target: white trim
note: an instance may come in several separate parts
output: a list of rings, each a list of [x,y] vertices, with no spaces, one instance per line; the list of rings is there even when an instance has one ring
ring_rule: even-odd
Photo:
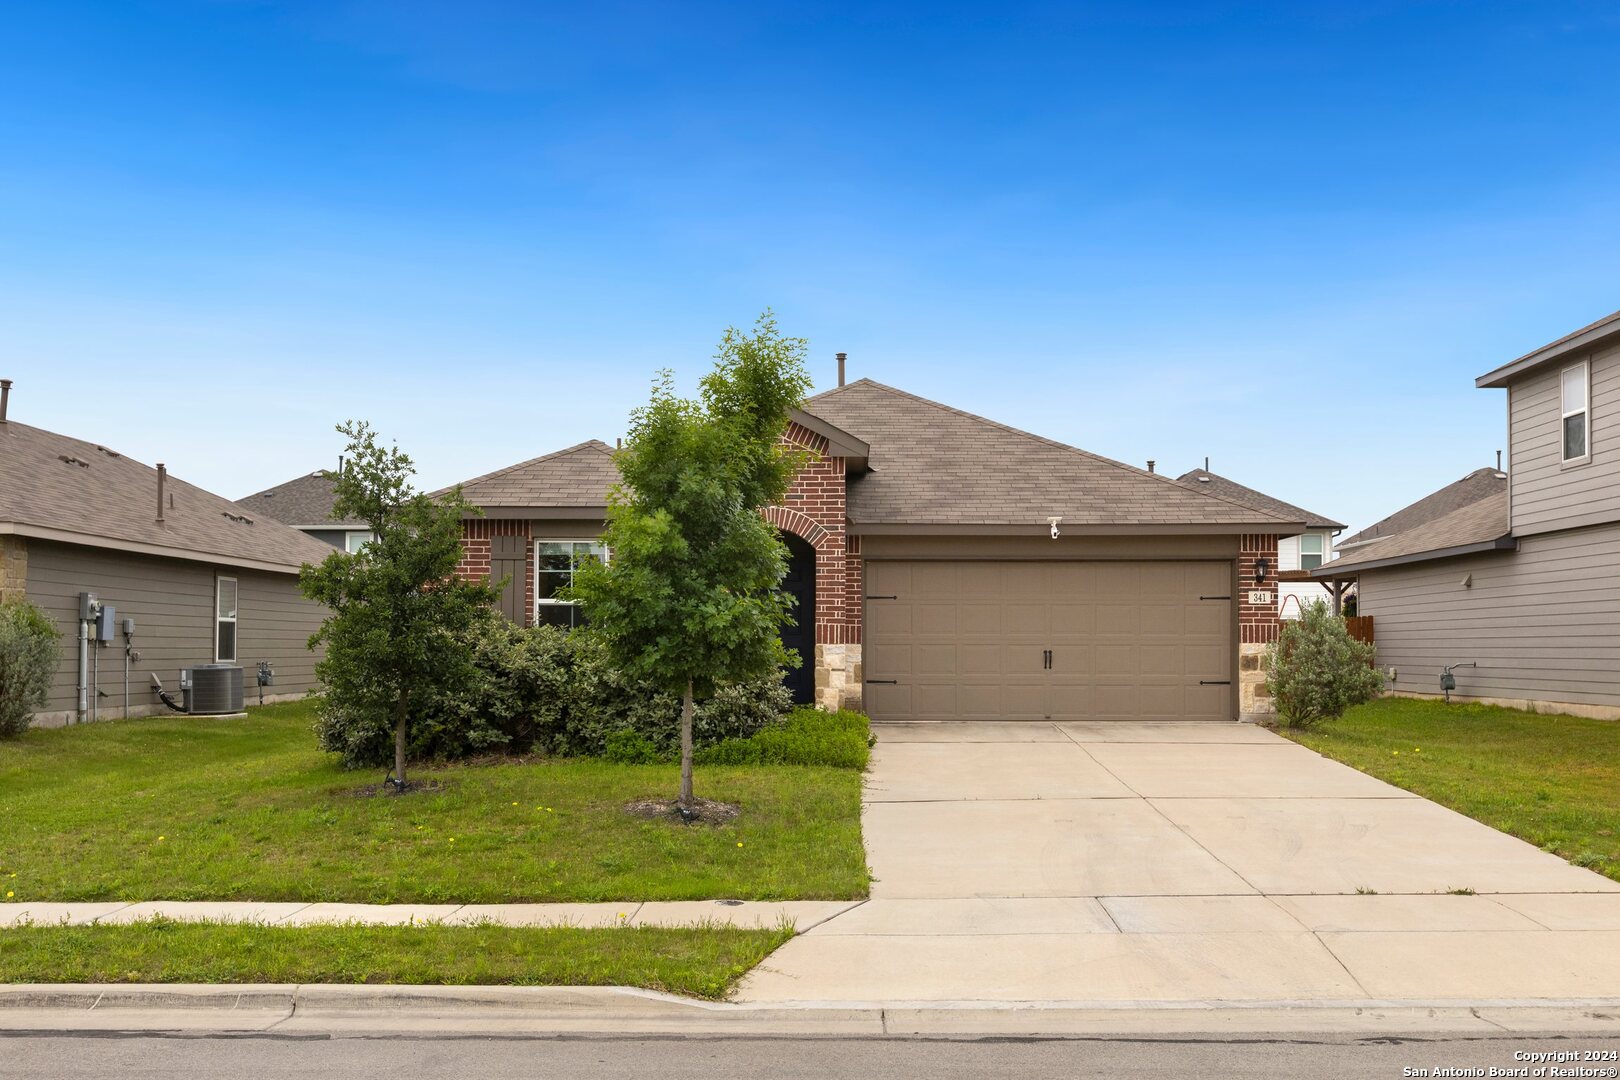
[[[214,663],[237,663],[240,651],[239,644],[239,628],[240,584],[238,578],[232,575],[215,574],[215,585],[214,626],[213,630],[214,644]],[[228,622],[233,626],[233,655],[229,657],[221,657],[219,647],[219,629],[221,625]],[[233,603],[229,616],[220,614],[222,584],[227,581],[231,583],[233,591]]]
[[[1588,464],[1592,459],[1591,382],[1590,364],[1586,359],[1561,369],[1558,380],[1560,415],[1558,431],[1561,465],[1567,467]],[[1574,457],[1564,457],[1567,446],[1565,431],[1568,419],[1578,415],[1583,419],[1584,454]],[[1564,400],[1565,378],[1572,372],[1580,371],[1582,386],[1582,405],[1575,409],[1568,409]]]

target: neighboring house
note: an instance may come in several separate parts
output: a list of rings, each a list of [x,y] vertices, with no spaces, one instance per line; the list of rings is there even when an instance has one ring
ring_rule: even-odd
[[[784,503],[764,511],[788,544],[792,563],[786,587],[798,598],[798,623],[783,636],[808,662],[788,680],[798,700],[828,707],[862,707],[879,720],[1226,719],[1268,710],[1259,655],[1278,632],[1275,590],[1278,538],[1304,532],[1303,515],[1271,513],[864,379],[817,396],[794,414],[785,439],[818,455],[796,479]],[[501,608],[515,621],[575,625],[582,613],[555,599],[581,555],[598,554],[608,488],[619,479],[608,445],[592,441],[482,476],[461,486],[485,515],[467,522],[463,575],[508,581]]]
[[[249,702],[258,700],[253,678],[258,661],[271,662],[275,680],[265,699],[301,696],[314,685],[314,659],[306,641],[319,625],[325,610],[301,596],[295,579],[301,563],[320,561],[331,549],[273,520],[257,517],[244,508],[102,446],[7,420],[0,412],[0,596],[24,596],[46,612],[62,635],[61,658],[40,723],[57,726],[77,718],[125,716],[125,619],[135,620],[128,644],[140,657],[130,665],[128,716],[162,712],[150,679],[154,673],[177,698],[179,669],[219,662],[243,665]],[[89,677],[80,685],[81,594],[89,593],[114,611],[107,642],[86,644],[84,668]]]
[[[1307,529],[1297,536],[1280,537],[1278,544],[1278,582],[1276,590],[1279,616],[1285,619],[1299,619],[1305,604],[1328,599],[1327,586],[1308,577],[1333,557],[1333,538],[1345,525],[1270,496],[1209,471],[1207,467],[1188,472],[1177,478],[1178,483],[1214,494],[1222,498],[1281,516],[1304,521]]]
[[[1538,709],[1620,718],[1620,440],[1620,318],[1620,311],[1476,379],[1477,387],[1506,389],[1509,436],[1509,470],[1480,470],[1340,544],[1341,557],[1317,574],[1323,578],[1359,582],[1359,614],[1373,616],[1380,665],[1393,671],[1396,692],[1438,695],[1442,668],[1455,664],[1456,696]]]
[[[349,518],[340,519],[333,516],[335,497],[334,483],[324,471],[315,471],[237,501],[255,515],[269,518],[299,530],[328,545],[354,553],[374,538],[367,522]]]

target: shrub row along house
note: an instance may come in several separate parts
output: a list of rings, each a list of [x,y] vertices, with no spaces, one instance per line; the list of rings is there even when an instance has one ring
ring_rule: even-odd
[[[1339,543],[1339,558],[1315,572],[1318,579],[1357,589],[1358,614],[1374,617],[1379,660],[1396,692],[1438,696],[1443,671],[1449,667],[1460,697],[1553,711],[1620,718],[1620,385],[1620,311],[1477,378],[1477,387],[1506,390],[1509,444],[1507,469],[1483,468]]]
[[[251,674],[260,662],[271,664],[275,682],[265,698],[304,694],[314,683],[314,657],[306,646],[324,611],[300,595],[296,578],[301,563],[320,561],[331,548],[271,519],[257,518],[237,505],[108,448],[10,420],[0,405],[0,597],[23,596],[45,611],[62,636],[62,654],[44,711],[35,720],[45,724],[164,711],[151,680],[154,674],[172,691],[178,691],[181,670],[214,663],[243,664]],[[126,649],[130,671],[126,697]]]
[[[786,439],[818,455],[795,482],[785,504],[765,510],[792,554],[787,587],[798,597],[798,623],[784,637],[808,662],[789,679],[798,701],[865,709],[876,719],[1227,719],[1269,710],[1259,656],[1279,631],[1276,576],[1280,540],[1305,533],[1315,516],[1223,496],[1221,489],[1138,469],[864,379],[845,385],[812,398],[795,414]],[[463,484],[464,494],[485,516],[467,521],[462,575],[508,581],[501,608],[514,621],[574,625],[586,615],[557,598],[581,556],[598,556],[608,489],[618,478],[610,446],[593,440],[477,477]]]

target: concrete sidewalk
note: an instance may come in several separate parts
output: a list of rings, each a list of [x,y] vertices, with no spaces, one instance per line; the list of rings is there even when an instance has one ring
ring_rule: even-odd
[[[287,926],[350,923],[378,925],[407,925],[418,923],[468,924],[486,922],[510,926],[536,927],[687,926],[709,924],[772,928],[788,922],[801,932],[859,905],[861,901],[803,901],[791,902],[717,901],[468,905],[216,902],[159,901],[118,903],[0,903],[0,929],[22,925],[51,926],[60,925],[125,924],[161,916],[177,920],[239,922]]]
[[[862,819],[875,882],[871,901],[806,930],[745,978],[738,997],[755,1003],[1040,1002],[1100,1008],[1191,1003],[1461,1003],[1620,999],[1620,884],[1253,726],[1233,724],[881,724]]]

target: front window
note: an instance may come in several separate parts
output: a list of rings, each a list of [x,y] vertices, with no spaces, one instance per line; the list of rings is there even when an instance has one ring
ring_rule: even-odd
[[[348,553],[357,554],[375,539],[374,533],[367,531],[350,531],[345,534],[345,549]]]
[[[535,546],[535,623],[570,628],[584,624],[585,618],[577,602],[566,602],[557,598],[558,593],[572,584],[574,571],[588,560],[606,561],[607,549],[598,541],[538,541]]]
[[[1566,464],[1590,460],[1588,403],[1589,395],[1589,372],[1587,364],[1583,363],[1563,370],[1561,381],[1562,459]]]
[[[235,663],[237,658],[238,582],[234,577],[217,577],[216,582],[216,640],[215,661],[222,663]]]
[[[1302,570],[1313,570],[1321,567],[1324,559],[1324,537],[1319,533],[1308,533],[1300,536],[1299,540],[1300,550],[1300,565]]]

